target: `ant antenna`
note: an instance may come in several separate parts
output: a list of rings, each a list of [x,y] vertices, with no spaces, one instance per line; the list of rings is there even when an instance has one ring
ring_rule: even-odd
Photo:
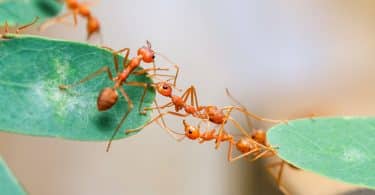
[[[103,34],[100,32],[94,32],[93,34],[87,35],[86,39],[88,42],[95,41],[96,39],[97,36],[100,46],[101,45],[103,45]],[[96,36],[94,35],[98,35]]]
[[[177,78],[179,74],[179,66],[175,63],[173,62],[167,57],[161,53],[159,52],[154,53],[161,57],[169,63],[173,65],[176,70],[175,78],[173,84],[174,88],[176,86]]]
[[[233,98],[235,97],[230,94],[232,93],[230,93],[228,88],[225,89],[226,91],[227,96],[230,98],[231,102],[232,101],[237,105],[241,107],[242,109],[247,110],[246,107],[235,98]],[[250,117],[246,117],[246,121],[249,128],[252,129],[253,125],[250,119],[248,118]]]
[[[147,40],[146,39],[146,44],[148,48],[151,48],[151,43]]]

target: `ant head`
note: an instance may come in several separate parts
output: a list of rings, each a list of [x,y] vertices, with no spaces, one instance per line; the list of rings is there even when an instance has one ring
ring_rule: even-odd
[[[197,127],[197,128],[190,125],[184,120],[183,119],[183,123],[185,127],[185,136],[192,140],[194,140],[200,137],[200,127]]]
[[[172,85],[170,83],[166,82],[158,82],[160,83],[156,83],[156,89],[158,93],[166,97],[171,97],[172,95]]]
[[[94,17],[90,16],[87,23],[87,29],[88,37],[86,38],[90,38],[94,33],[98,33],[100,30],[100,24],[98,20]]]
[[[244,153],[248,152],[252,149],[252,145],[250,139],[251,138],[245,137],[241,137],[236,144],[236,148],[242,153]]]
[[[137,54],[142,56],[142,60],[147,63],[151,63],[154,62],[155,57],[155,53],[151,48],[151,43],[148,41],[146,41],[147,46],[143,46],[142,48],[138,49],[138,50]]]

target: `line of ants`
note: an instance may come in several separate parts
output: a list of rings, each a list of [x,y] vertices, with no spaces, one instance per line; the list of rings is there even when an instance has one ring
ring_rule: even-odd
[[[286,122],[285,121],[269,119],[261,117],[249,111],[229,94],[227,89],[227,95],[237,104],[234,106],[219,107],[214,105],[203,106],[199,104],[196,90],[194,86],[190,87],[180,96],[174,94],[172,89],[177,89],[176,83],[179,72],[179,66],[170,61],[167,57],[154,51],[151,46],[151,43],[147,41],[145,45],[137,50],[137,55],[129,60],[130,49],[126,48],[116,51],[107,47],[103,47],[112,52],[116,76],[113,76],[109,66],[104,66],[98,70],[78,81],[71,84],[62,84],[58,86],[61,90],[66,90],[86,82],[106,72],[108,77],[114,83],[112,87],[106,87],[100,91],[97,100],[97,110],[104,111],[111,109],[119,100],[118,90],[127,102],[127,109],[120,121],[117,125],[107,145],[106,151],[109,151],[112,141],[120,130],[128,115],[134,107],[132,101],[122,85],[142,87],[143,91],[138,108],[139,114],[146,114],[146,111],[157,110],[159,114],[154,118],[144,125],[135,129],[128,129],[122,132],[128,134],[137,132],[149,125],[156,122],[179,142],[185,137],[191,140],[196,140],[200,143],[211,141],[215,141],[215,148],[218,149],[221,142],[228,142],[228,151],[227,158],[229,162],[233,162],[243,158],[245,158],[251,162],[261,158],[273,157],[277,154],[276,149],[268,144],[265,132],[261,130],[251,130],[250,134],[230,115],[234,111],[238,111],[246,116],[247,119],[251,118],[256,120],[274,123]],[[143,102],[149,87],[153,88],[162,96],[170,99],[170,102],[160,107],[154,99],[155,107],[143,108]],[[183,118],[182,123],[184,127],[184,133],[179,133],[168,126],[164,119],[164,115],[172,115],[178,117]],[[142,82],[128,81],[128,77],[132,74],[137,75],[147,74],[150,78],[164,77],[169,78],[152,84]],[[174,74],[162,74],[158,71],[169,71],[170,67],[157,67],[154,62],[157,55],[169,62],[172,66],[176,70]],[[238,139],[225,130],[225,126],[229,120],[243,135]],[[279,187],[282,189],[281,178],[285,162],[281,161],[270,166],[271,167],[279,166],[279,172],[275,178]],[[185,118],[190,116],[201,121],[197,126],[190,125]],[[36,17],[31,23],[17,28],[16,34],[37,22]],[[152,68],[139,69],[142,62],[152,64]],[[122,63],[122,70],[120,71],[120,64],[117,56],[122,53],[125,53]],[[200,132],[200,125],[202,122],[208,124],[205,132]],[[233,158],[233,145],[240,154]],[[209,128],[209,124],[213,124],[219,128]],[[169,110],[162,112],[166,109],[174,106],[174,111]],[[8,31],[8,26],[6,22],[5,27],[6,34]],[[287,193],[285,189],[283,191]]]
[[[60,85],[59,88],[63,90],[70,88],[83,83],[103,73],[107,73],[108,76],[114,83],[113,87],[107,87],[101,90],[97,99],[97,107],[99,111],[104,111],[110,109],[118,100],[118,96],[117,89],[121,93],[128,104],[128,109],[122,117],[107,145],[106,151],[109,151],[112,141],[120,130],[122,125],[133,108],[132,100],[131,100],[122,86],[126,85],[142,87],[143,91],[138,109],[139,114],[145,114],[147,110],[157,110],[159,114],[147,123],[142,126],[135,129],[128,129],[122,132],[128,134],[137,132],[149,125],[156,122],[178,141],[187,138],[193,140],[197,140],[201,143],[214,140],[216,144],[215,149],[219,147],[221,142],[228,142],[228,151],[227,158],[230,163],[246,157],[251,162],[261,158],[271,157],[277,154],[275,148],[267,144],[265,131],[259,130],[253,131],[250,135],[231,115],[233,110],[239,111],[247,117],[262,121],[277,123],[283,122],[283,120],[276,120],[264,118],[254,114],[241,105],[231,106],[227,106],[220,108],[213,105],[203,106],[199,104],[196,90],[194,86],[189,87],[181,96],[172,94],[174,88],[176,88],[176,82],[179,71],[179,67],[161,54],[158,54],[171,63],[176,70],[175,75],[161,74],[155,71],[168,71],[170,68],[165,68],[157,67],[154,62],[157,53],[152,50],[150,42],[147,41],[145,46],[138,49],[137,55],[128,61],[129,52],[129,48],[122,49],[118,51],[108,48],[113,54],[115,69],[117,76],[113,76],[108,66],[104,66],[97,71],[70,85]],[[158,93],[164,97],[170,98],[170,102],[160,107],[154,99],[155,107],[142,108],[142,104],[147,91],[148,87],[153,87]],[[129,74],[144,74],[148,72],[150,77],[165,76],[170,79],[152,84],[128,81]],[[168,127],[164,119],[164,115],[172,115],[178,117],[183,118],[184,133],[180,133]],[[194,117],[207,124],[206,132],[200,133],[200,124],[196,127],[188,123],[185,118],[189,116]],[[233,135],[229,134],[224,128],[229,120],[243,135],[239,139],[235,139]],[[271,165],[280,167],[276,180],[278,185],[282,190],[281,179],[285,161]],[[117,55],[125,51],[125,56],[122,64],[124,69],[119,72],[119,64],[117,59]],[[141,62],[152,63],[153,67],[140,70],[137,70]],[[233,145],[240,154],[233,158]],[[161,111],[173,106],[175,111]],[[218,128],[208,129],[211,123],[219,127]],[[228,97],[234,99],[227,90]]]

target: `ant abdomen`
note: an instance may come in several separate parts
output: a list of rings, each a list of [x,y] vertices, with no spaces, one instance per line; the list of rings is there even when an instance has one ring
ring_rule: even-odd
[[[116,90],[112,88],[106,87],[108,88],[105,88],[100,92],[98,97],[97,100],[97,107],[99,111],[104,111],[109,109],[116,103],[118,98],[118,94]]]
[[[87,28],[86,26],[87,30],[86,28],[88,34],[88,38],[89,38],[95,33],[99,32],[100,30],[100,24],[98,20],[94,17],[93,16],[89,16],[89,18],[87,22]]]
[[[243,138],[240,138],[236,144],[236,148],[242,153],[244,153],[249,152],[252,148],[251,138],[245,137],[241,137]]]

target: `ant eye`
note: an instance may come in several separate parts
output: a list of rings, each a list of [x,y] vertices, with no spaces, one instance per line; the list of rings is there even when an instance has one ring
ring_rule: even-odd
[[[153,54],[152,59],[155,59],[155,55],[154,56]]]
[[[192,131],[190,129],[188,133],[191,134],[192,134]]]

